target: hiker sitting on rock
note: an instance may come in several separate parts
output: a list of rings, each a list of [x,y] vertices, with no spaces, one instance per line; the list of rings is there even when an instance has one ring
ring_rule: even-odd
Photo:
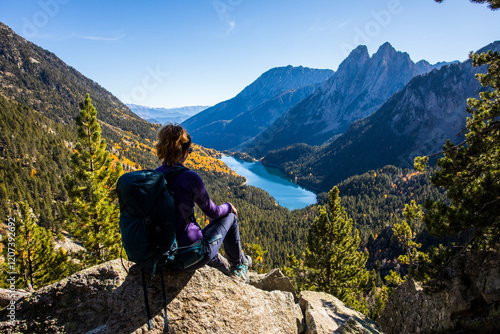
[[[209,197],[201,177],[195,172],[190,170],[185,170],[177,175],[170,181],[169,188],[173,193],[176,209],[176,230],[179,247],[188,246],[204,239],[206,252],[202,260],[185,270],[193,271],[202,267],[207,264],[238,280],[248,281],[247,271],[251,265],[251,258],[242,253],[236,208],[230,203],[226,203],[216,206]],[[159,132],[156,147],[157,156],[164,163],[155,170],[164,173],[177,166],[182,166],[192,151],[190,135],[181,126],[169,124],[162,127]],[[202,230],[195,219],[194,210],[195,202],[207,217],[212,219],[209,224]],[[224,249],[227,256],[227,260],[217,252],[224,242]]]

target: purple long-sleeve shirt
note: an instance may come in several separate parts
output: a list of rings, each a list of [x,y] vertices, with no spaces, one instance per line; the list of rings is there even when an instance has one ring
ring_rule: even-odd
[[[188,170],[176,175],[170,184],[170,188],[173,193],[174,200],[176,205],[176,230],[179,246],[187,246],[203,238],[201,228],[194,218],[194,205],[196,203],[206,216],[212,219],[222,217],[231,212],[231,207],[228,202],[218,206],[213,203],[208,194],[201,178],[195,171]],[[165,173],[172,167],[162,165],[155,170]]]

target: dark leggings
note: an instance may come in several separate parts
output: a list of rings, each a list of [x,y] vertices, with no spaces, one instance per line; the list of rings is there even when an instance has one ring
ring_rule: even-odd
[[[239,230],[238,220],[234,213],[230,213],[226,216],[211,220],[209,224],[202,231],[205,240],[217,240],[206,244],[206,252],[205,256],[201,261],[185,270],[186,271],[193,271],[207,265],[218,269],[224,272],[227,272],[227,268],[218,255],[219,250],[223,243],[228,262],[232,266],[238,266],[242,264],[243,260]],[[220,238],[216,238],[220,235]]]

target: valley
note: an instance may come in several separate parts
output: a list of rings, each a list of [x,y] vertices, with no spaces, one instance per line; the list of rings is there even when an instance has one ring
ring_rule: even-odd
[[[72,200],[83,185],[75,186],[74,175],[95,176],[94,165],[83,171],[74,168],[84,160],[74,156],[99,157],[100,151],[83,152],[78,137],[102,138],[101,148],[109,159],[106,171],[118,174],[159,167],[155,146],[160,126],[168,122],[181,124],[191,134],[193,151],[188,155],[184,165],[200,175],[214,204],[230,202],[237,208],[243,251],[254,258],[254,271],[262,274],[279,267],[290,276],[297,289],[315,288],[307,278],[320,274],[322,269],[311,268],[311,244],[322,236],[338,235],[326,229],[338,223],[352,239],[319,245],[328,251],[352,247],[364,262],[351,268],[366,274],[356,292],[342,296],[353,307],[378,317],[387,298],[408,274],[431,279],[417,271],[419,265],[436,276],[434,264],[443,264],[455,242],[485,250],[498,248],[498,166],[498,83],[486,76],[489,71],[498,71],[497,67],[489,67],[500,51],[500,41],[493,41],[476,52],[490,52],[487,60],[441,61],[432,64],[426,60],[413,61],[410,55],[385,41],[371,56],[366,45],[358,45],[340,63],[336,70],[287,65],[267,69],[233,97],[210,106],[194,104],[178,108],[156,108],[123,102],[108,90],[67,64],[55,54],[18,35],[8,26],[0,22],[0,231],[7,236],[8,221],[30,222],[46,250],[67,235],[68,227],[75,223],[71,205],[85,207],[85,200]],[[61,270],[39,278],[37,288],[54,282],[85,267],[82,255],[63,249],[51,258]],[[97,111],[95,133],[83,133],[77,120],[87,93]],[[102,207],[119,212],[114,184],[102,187],[110,195],[101,197],[83,194],[98,203],[110,200]],[[0,287],[6,286],[7,260],[10,239],[4,236],[0,247],[2,272]],[[16,255],[23,261],[31,261],[30,241],[29,230],[23,225],[27,236]],[[103,220],[114,225],[116,240],[106,240],[115,248],[120,242],[118,217],[110,215]],[[213,222],[197,206],[193,213],[202,228]],[[25,275],[16,278],[16,284],[24,289],[32,288]],[[91,258],[97,253],[80,246],[81,253]],[[472,148],[469,161],[463,162],[465,154],[458,150]],[[100,243],[95,248],[105,253],[107,246]],[[474,99],[482,99],[494,107],[489,108]],[[440,160],[434,154],[443,150],[445,158]],[[476,164],[474,169],[464,171],[468,163]],[[76,244],[82,244],[78,237],[69,235]],[[52,261],[46,261],[41,268],[50,268]],[[460,187],[452,183],[464,176]],[[96,227],[95,234],[104,234]]]

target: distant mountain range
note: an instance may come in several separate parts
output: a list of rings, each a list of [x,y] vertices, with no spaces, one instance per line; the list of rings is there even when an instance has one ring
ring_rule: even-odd
[[[306,143],[312,145],[320,145],[330,140],[335,136],[344,132],[352,122],[370,115],[375,111],[390,97],[396,92],[400,90],[414,77],[440,67],[446,63],[432,65],[425,61],[413,62],[407,53],[397,51],[388,43],[384,43],[371,58],[366,46],[360,45],[341,63],[336,73],[319,89],[283,114],[265,131],[258,136],[251,142],[246,144],[242,149],[259,158],[271,150],[297,143]]]
[[[220,103],[199,113],[182,123],[192,136],[194,141],[204,146],[221,150],[233,148],[252,138],[267,127],[284,112],[304,98],[318,89],[320,84],[332,76],[334,72],[330,70],[311,69],[306,67],[296,67],[288,66],[275,68],[266,72],[232,99]]]
[[[470,59],[462,63],[451,64],[423,75],[416,76],[400,91],[391,96],[378,110],[368,117],[352,123],[346,132],[342,134],[330,143],[320,147],[298,144],[279,149],[266,155],[262,161],[266,165],[278,167],[296,178],[299,183],[321,191],[327,191],[335,184],[352,175],[359,174],[391,164],[400,167],[412,167],[414,156],[431,154],[439,151],[448,138],[457,143],[461,139],[456,136],[465,126],[467,98],[476,97],[483,88],[475,77],[476,72],[485,72],[485,68],[473,68]],[[500,51],[500,40],[482,48],[479,52],[490,50]]]
[[[201,111],[206,109],[210,106],[189,106],[177,108],[155,108],[144,106],[137,105],[133,104],[127,104],[128,107],[141,118],[151,123],[160,124],[164,124],[169,122],[174,123],[181,123],[187,119],[195,115]]]

